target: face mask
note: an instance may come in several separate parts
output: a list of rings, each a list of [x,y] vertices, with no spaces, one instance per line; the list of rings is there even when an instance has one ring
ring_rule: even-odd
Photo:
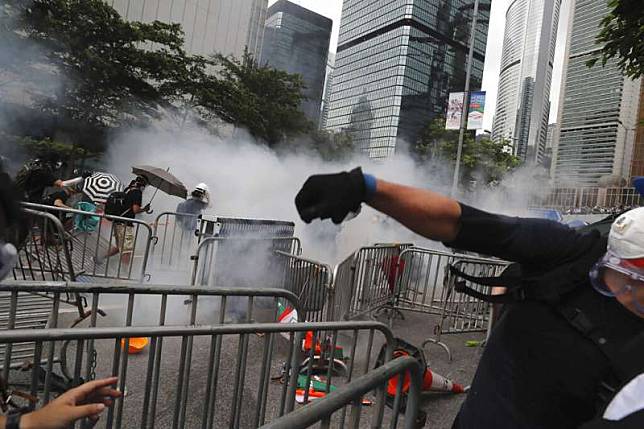
[[[0,280],[4,279],[12,270],[16,264],[18,257],[17,250],[13,244],[0,241]]]

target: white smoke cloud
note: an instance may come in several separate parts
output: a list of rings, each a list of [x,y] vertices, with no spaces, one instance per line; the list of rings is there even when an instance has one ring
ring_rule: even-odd
[[[362,165],[363,170],[383,179],[416,186],[436,189],[442,181],[417,167],[411,157],[401,154],[385,162],[374,163],[360,157],[342,162],[326,162],[314,155],[303,151],[279,154],[255,142],[245,132],[235,132],[235,137],[216,137],[195,126],[180,130],[168,122],[159,122],[152,127],[125,131],[114,136],[105,158],[108,171],[115,173],[125,182],[131,180],[131,165],[147,164],[168,169],[190,189],[200,182],[205,182],[211,189],[212,206],[206,213],[222,216],[287,220],[296,222],[296,234],[303,240],[304,255],[333,264],[359,247],[377,242],[410,242],[421,243],[426,241],[409,231],[394,221],[365,206],[358,217],[339,226],[327,221],[315,221],[308,225],[299,220],[293,199],[310,174],[338,172]],[[158,192],[152,204],[155,212],[174,211],[181,200]],[[145,198],[149,200],[154,191],[147,188]]]

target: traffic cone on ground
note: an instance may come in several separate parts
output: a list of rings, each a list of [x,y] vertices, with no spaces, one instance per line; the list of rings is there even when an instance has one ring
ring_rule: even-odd
[[[464,393],[464,387],[460,384],[454,382],[431,370],[427,367],[423,378],[422,391],[436,391],[441,392]]]

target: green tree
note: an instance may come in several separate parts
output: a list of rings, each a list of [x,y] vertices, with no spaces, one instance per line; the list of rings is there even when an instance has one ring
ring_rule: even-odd
[[[487,137],[476,139],[468,132],[465,136],[463,146],[461,161],[462,176],[460,180],[464,182],[475,181],[481,181],[487,184],[498,181],[506,174],[520,164],[519,159],[511,153],[511,144],[507,141],[496,142]],[[445,129],[445,118],[439,117],[428,123],[421,133],[411,152],[420,163],[442,162],[447,160],[455,164],[458,144],[458,131]]]
[[[288,73],[258,64],[251,54],[246,51],[240,60],[231,56],[215,55],[214,60],[217,73],[207,79],[207,82],[195,96],[194,103],[207,115],[214,115],[235,126],[247,129],[254,137],[262,140],[272,147],[292,137],[310,131],[313,126],[300,109],[303,98],[304,83],[300,75]]]
[[[322,159],[329,161],[338,161],[346,159],[357,153],[356,145],[350,133],[343,131],[338,132],[322,130],[315,130],[310,133],[311,145],[314,150],[320,155]]]
[[[182,101],[197,85],[205,80],[205,70],[209,63],[205,58],[187,55],[183,48],[183,33],[179,24],[127,22],[110,6],[102,0],[34,0],[32,6],[25,10],[22,29],[31,40],[37,41],[46,54],[48,67],[52,67],[61,80],[60,89],[54,94],[48,94],[41,107],[60,117],[99,127],[112,126],[157,116],[160,107],[173,109],[173,102]]]
[[[588,61],[587,65],[592,67],[600,60],[603,66],[612,58],[616,58],[619,68],[628,76],[634,79],[644,76],[644,8],[641,0],[609,0],[610,13],[602,20],[601,30],[595,42],[604,45],[598,57]]]

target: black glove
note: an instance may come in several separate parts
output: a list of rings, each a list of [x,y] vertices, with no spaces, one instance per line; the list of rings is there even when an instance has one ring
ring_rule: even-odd
[[[334,223],[338,224],[342,222],[350,212],[358,212],[366,194],[366,189],[364,177],[360,167],[347,172],[323,175],[314,175],[309,177],[295,198],[295,204],[302,220],[309,224],[315,218],[325,219],[330,218]]]

